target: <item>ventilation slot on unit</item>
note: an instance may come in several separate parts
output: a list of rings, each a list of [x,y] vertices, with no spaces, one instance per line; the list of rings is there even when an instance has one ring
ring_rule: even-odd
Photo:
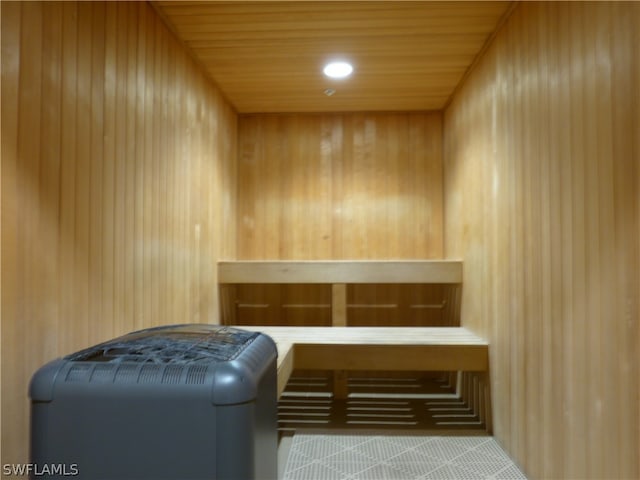
[[[123,383],[127,384],[136,383],[138,378],[139,370],[139,365],[120,365],[116,373],[114,381],[116,383]]]
[[[90,382],[106,383],[110,383],[113,381],[114,373],[114,365],[97,365],[94,369],[91,378]]]
[[[201,365],[197,366],[191,366],[188,370],[186,381],[187,384],[194,384],[201,385],[205,383],[207,370],[207,366]]]
[[[141,370],[138,382],[141,383],[158,383],[160,378],[161,370],[161,365],[144,365]]]
[[[67,374],[66,379],[67,382],[88,382],[91,369],[91,365],[77,365],[70,368]]]
[[[170,365],[165,367],[164,373],[162,379],[162,384],[176,384],[180,382],[180,378],[183,371],[183,367],[179,366],[174,366]]]

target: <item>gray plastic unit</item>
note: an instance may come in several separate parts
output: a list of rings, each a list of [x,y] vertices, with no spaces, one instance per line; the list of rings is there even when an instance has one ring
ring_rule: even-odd
[[[63,473],[45,478],[66,478],[63,472],[77,472],[76,478],[122,480],[171,479],[198,480],[275,479],[277,475],[277,409],[276,348],[274,342],[266,335],[233,328],[196,324],[161,327],[135,332],[48,363],[35,373],[30,384],[31,410],[31,462],[41,471],[45,468]]]

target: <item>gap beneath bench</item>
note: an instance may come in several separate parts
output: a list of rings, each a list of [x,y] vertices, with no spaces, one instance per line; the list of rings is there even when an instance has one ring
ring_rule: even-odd
[[[341,372],[370,371],[452,371],[475,372],[477,380],[484,383],[481,394],[477,394],[473,407],[488,431],[491,431],[490,399],[488,376],[488,342],[462,327],[241,327],[248,330],[261,332],[269,336],[275,341],[278,351],[278,395],[281,397],[294,370],[335,370]],[[479,390],[477,385],[466,385],[471,390]],[[457,395],[461,395],[461,390],[465,384],[457,387]]]

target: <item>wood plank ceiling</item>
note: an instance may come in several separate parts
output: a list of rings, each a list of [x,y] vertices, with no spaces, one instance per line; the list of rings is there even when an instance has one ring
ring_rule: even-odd
[[[436,110],[443,108],[468,69],[496,28],[511,9],[511,2],[349,1],[236,2],[155,1],[154,5],[169,26],[191,50],[239,113],[266,112],[389,111]],[[331,80],[322,75],[323,64],[333,59],[343,59],[352,63],[355,71],[349,79]],[[328,87],[336,90],[330,97],[323,93]]]

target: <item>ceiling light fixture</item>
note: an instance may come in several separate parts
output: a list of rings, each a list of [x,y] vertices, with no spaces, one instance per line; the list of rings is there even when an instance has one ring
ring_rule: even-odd
[[[323,70],[324,74],[329,77],[337,79],[344,78],[348,77],[353,72],[353,68],[351,64],[341,61],[336,62],[332,62],[326,65]]]

